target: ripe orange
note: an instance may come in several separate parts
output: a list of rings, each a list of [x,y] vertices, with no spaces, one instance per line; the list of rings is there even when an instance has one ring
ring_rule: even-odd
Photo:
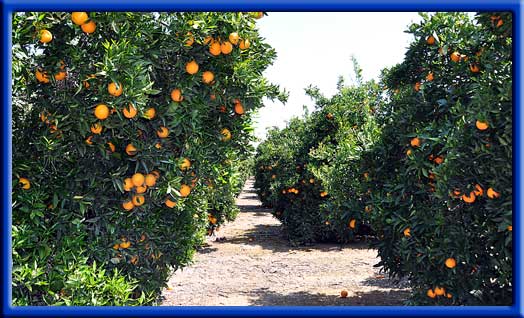
[[[420,139],[418,137],[414,137],[416,138],[411,139],[410,143],[412,147],[419,147],[420,145]]]
[[[202,79],[205,84],[210,84],[214,79],[214,74],[210,71],[204,71],[202,75]]]
[[[130,143],[130,144],[127,145],[125,149],[126,153],[130,156],[133,156],[137,154],[137,149],[134,145]]]
[[[136,189],[136,193],[141,194],[146,192],[147,190],[147,186],[145,185],[141,185],[143,186],[137,186]]]
[[[126,241],[124,242],[123,242],[119,244],[120,248],[125,249],[129,248],[131,246],[131,242],[130,241]]]
[[[26,178],[22,178],[24,177],[20,178],[19,179],[19,184],[21,185],[22,189],[26,190],[30,189],[31,185],[29,180]]]
[[[149,108],[145,111],[144,116],[147,119],[153,119],[156,115],[156,109],[152,107],[150,108]]]
[[[158,132],[156,132],[159,138],[167,138],[169,134],[169,132],[168,128],[167,128],[163,126],[162,126],[156,131]]]
[[[222,104],[219,108],[219,111],[223,113],[226,113],[227,110],[225,106],[223,105]]]
[[[182,184],[180,188],[180,194],[182,197],[186,197],[190,194],[191,190],[191,189],[188,185]]]
[[[155,145],[155,148],[160,149],[162,148],[162,144],[159,142],[158,141]]]
[[[434,74],[431,72],[430,71],[426,77],[426,80],[429,81],[433,81],[434,79]]]
[[[88,34],[94,33],[96,29],[96,23],[92,20],[82,25],[81,26],[82,31]]]
[[[132,197],[132,202],[136,207],[141,206],[145,203],[145,199],[143,195],[136,195]]]
[[[246,40],[241,40],[239,43],[239,47],[241,50],[245,50],[249,48],[250,47],[250,43],[249,39],[244,39]]]
[[[512,225],[508,225],[507,228],[507,230],[511,232],[512,230]]]
[[[455,51],[455,52],[452,53],[450,57],[453,62],[459,62],[461,58],[461,57],[460,53]]]
[[[488,122],[479,120],[477,120],[476,123],[477,130],[478,129],[482,131],[485,130],[489,128],[489,126]]]
[[[445,159],[441,156],[439,156],[437,157],[432,161],[438,165],[442,164],[444,160]]]
[[[323,192],[320,192],[320,196],[323,197],[327,196],[329,194],[325,191],[321,191]]]
[[[172,208],[176,206],[176,202],[173,201],[168,198],[166,198],[165,201],[165,205],[170,208]]]
[[[409,148],[406,152],[407,157],[408,156],[411,156],[412,152],[411,148],[410,150]]]
[[[191,167],[191,163],[189,159],[187,158],[183,158],[181,165],[180,163],[180,168],[182,171],[186,171],[187,170]]]
[[[349,223],[349,227],[352,229],[354,229],[356,226],[356,221],[355,219],[351,219]]]
[[[348,291],[346,290],[342,290],[340,294],[341,298],[347,298],[348,294]]]
[[[145,178],[143,174],[139,173],[135,173],[132,177],[132,182],[134,186],[138,187],[143,185],[145,181]]]
[[[135,255],[130,259],[130,263],[134,265],[136,265],[138,262],[138,257],[139,256]]]
[[[473,190],[472,192],[470,192],[469,196],[465,194],[462,195],[462,200],[467,203],[471,204],[471,203],[475,202],[476,198],[475,193]]]
[[[233,48],[233,46],[230,41],[226,41],[222,43],[220,47],[221,49],[221,53],[226,55],[231,53]]]
[[[217,56],[221,54],[221,46],[219,42],[212,42],[209,48],[209,51],[213,56]]]
[[[220,133],[221,133],[222,137],[223,136],[221,140],[224,141],[229,141],[231,139],[232,135],[229,129],[225,128],[223,128]]]
[[[133,209],[134,207],[133,203],[130,201],[126,201],[122,203],[122,207],[127,211],[129,211]]]
[[[312,178],[309,179],[310,184],[313,184],[315,180]]]
[[[107,144],[109,147],[111,152],[115,152],[116,148],[114,144],[112,142],[108,142]]]
[[[418,92],[420,90],[421,84],[420,82],[416,82],[414,86],[414,90]]]
[[[434,288],[434,291],[435,295],[440,296],[444,295],[445,293],[445,289],[442,287],[437,286],[437,287]]]
[[[130,178],[125,178],[123,184],[124,190],[127,192],[131,191],[131,189],[132,189],[134,185],[132,179]]]
[[[239,102],[240,103],[236,103],[234,107],[234,112],[239,115],[240,115],[244,114],[244,110],[243,105]]]
[[[52,33],[49,31],[44,29],[42,30],[41,30],[39,34],[40,42],[46,44],[44,43],[48,43],[52,41],[53,37]]]
[[[487,196],[491,199],[499,198],[500,197],[500,193],[495,191],[492,187],[488,188],[487,192]]]
[[[191,60],[193,61],[188,62],[185,67],[187,73],[191,74],[192,75],[197,73],[199,69],[199,65],[195,62],[197,61]]]
[[[90,131],[94,134],[101,134],[103,127],[99,123],[95,123],[91,125]]]
[[[100,104],[96,106],[94,112],[95,117],[99,119],[100,120],[104,120],[108,118],[109,114],[109,109],[107,105],[103,104]]]
[[[132,103],[129,103],[128,106],[123,108],[123,114],[126,118],[130,119],[136,116],[137,112],[137,110]]]
[[[48,83],[50,82],[49,77],[47,74],[47,72],[40,70],[42,69],[37,69],[36,73],[35,71],[35,76],[38,81],[38,82],[43,83]]]
[[[455,267],[456,265],[456,260],[453,258],[447,258],[445,261],[445,266],[451,269]]]
[[[484,191],[482,187],[478,184],[477,185],[476,183],[474,192],[476,196],[482,196],[484,193]]]
[[[409,227],[405,229],[404,230],[403,232],[404,236],[409,237],[411,236],[410,232],[410,228]]]
[[[428,297],[434,299],[436,296],[435,291],[434,293],[433,289],[429,289],[426,294],[427,294]]]
[[[156,179],[157,179],[155,175],[151,174],[147,174],[145,177],[145,184],[149,187],[151,187],[155,185],[156,183]]]
[[[71,17],[72,22],[77,25],[82,25],[86,23],[89,18],[87,12],[72,12]]]
[[[230,33],[228,38],[230,43],[231,42],[233,45],[237,45],[239,41],[239,36],[237,32],[233,32],[231,33]]]
[[[67,76],[67,72],[63,71],[61,71],[59,72],[54,75],[55,80],[60,81],[60,80],[64,80]]]
[[[93,144],[92,140],[93,136],[92,135],[88,136],[85,140],[85,141],[88,145],[92,145]]]
[[[121,83],[117,83],[111,82],[113,83],[108,84],[107,88],[110,95],[117,97],[121,95],[123,92],[123,86]]]
[[[181,102],[183,99],[183,97],[180,89],[176,88],[171,91],[171,99],[176,102]]]
[[[477,64],[470,64],[469,67],[471,72],[476,73],[480,72],[480,68],[479,67]]]
[[[453,298],[452,297],[452,294],[448,293],[446,293],[446,297],[449,299]]]
[[[499,27],[503,25],[503,20],[501,19],[497,22],[496,27]]]
[[[431,35],[427,37],[426,41],[428,45],[433,45],[435,42],[435,38]]]

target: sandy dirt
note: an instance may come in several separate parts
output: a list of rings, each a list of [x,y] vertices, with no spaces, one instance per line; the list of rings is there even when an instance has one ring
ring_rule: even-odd
[[[379,260],[376,255],[376,250],[368,249],[366,242],[343,245],[331,244],[320,244],[304,247],[292,247],[281,235],[280,222],[271,215],[270,210],[262,208],[253,188],[253,180],[249,180],[237,200],[241,212],[235,221],[227,224],[221,228],[216,237],[210,237],[206,245],[196,255],[194,264],[176,272],[169,280],[168,287],[162,292],[164,306],[315,306],[402,305],[404,300],[410,295],[405,283],[395,284],[373,267]],[[344,289],[348,291],[348,298],[340,298],[340,292]]]

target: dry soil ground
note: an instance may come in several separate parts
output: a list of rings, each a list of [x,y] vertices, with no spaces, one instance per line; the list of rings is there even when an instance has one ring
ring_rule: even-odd
[[[325,306],[386,305],[401,305],[409,294],[409,289],[403,284],[395,284],[379,273],[378,269],[372,266],[379,261],[374,250],[368,249],[366,243],[355,243],[346,245],[328,244],[320,244],[304,247],[293,247],[282,237],[279,221],[272,217],[269,210],[261,207],[253,188],[253,180],[249,180],[237,200],[241,212],[235,221],[227,224],[197,253],[194,264],[176,272],[168,282],[169,287],[163,291],[163,306],[193,305],[198,306]],[[340,292],[343,288],[349,291],[348,298],[340,298]]]

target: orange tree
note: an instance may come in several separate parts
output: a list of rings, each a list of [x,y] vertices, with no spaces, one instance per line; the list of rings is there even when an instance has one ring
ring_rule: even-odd
[[[511,15],[500,13],[477,14],[475,18],[459,13],[438,13],[430,17],[425,14],[421,23],[411,25],[409,30],[415,37],[403,62],[384,72],[384,81],[388,88],[390,101],[377,110],[382,132],[380,140],[373,149],[362,154],[372,179],[371,196],[367,202],[372,208],[372,224],[380,239],[375,245],[381,258],[380,266],[395,276],[408,276],[413,289],[412,304],[468,305],[479,304],[507,305],[511,303],[512,287],[512,107],[511,81],[512,66]]]
[[[248,160],[252,138],[251,113],[261,106],[262,97],[286,99],[279,89],[262,78],[262,71],[275,59],[275,51],[259,38],[255,22],[259,15],[248,13],[16,13],[13,20],[13,297],[15,304],[131,305],[154,302],[171,271],[189,263],[195,248],[202,243],[206,231],[235,216],[234,195],[240,190],[242,165]]]
[[[381,97],[377,84],[373,82],[363,83],[358,66],[355,62],[357,85],[345,86],[339,82],[339,92],[330,98],[323,97],[317,88],[307,88],[307,93],[314,99],[317,109],[303,119],[294,118],[285,129],[269,131],[267,140],[259,145],[256,160],[256,185],[259,196],[265,205],[273,207],[274,214],[283,224],[289,239],[295,243],[309,243],[317,241],[348,241],[354,239],[354,234],[369,231],[363,198],[367,193],[361,171],[360,152],[371,147],[378,134],[378,129],[373,120],[373,113]]]

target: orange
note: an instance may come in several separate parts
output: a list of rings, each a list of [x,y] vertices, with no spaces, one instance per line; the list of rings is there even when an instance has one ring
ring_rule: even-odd
[[[180,89],[176,88],[171,91],[171,99],[176,102],[181,102],[183,99],[183,97]]]
[[[480,69],[478,65],[476,64],[470,64],[470,66],[469,67],[471,72],[476,73],[480,72]]]
[[[82,25],[86,23],[89,18],[87,12],[72,12],[71,17],[72,22],[77,25]]]
[[[214,79],[214,74],[210,71],[204,71],[202,75],[202,79],[205,84],[210,84]]]
[[[138,187],[143,185],[145,181],[145,178],[143,174],[139,173],[135,173],[132,177],[132,182],[134,186]]]
[[[219,111],[223,113],[226,113],[227,110],[225,106],[223,105],[222,104],[219,108]]]
[[[183,158],[182,163],[180,165],[180,169],[183,171],[187,170],[191,167],[191,163],[189,159],[187,158]]]
[[[35,76],[38,81],[38,82],[43,83],[48,83],[50,82],[49,77],[47,74],[47,72],[45,72],[40,69],[39,69],[35,72]]]
[[[420,139],[418,137],[414,137],[416,138],[411,139],[410,143],[412,147],[419,147],[420,145]]]
[[[101,134],[103,127],[99,123],[95,123],[93,124],[92,124],[90,129],[93,134]]]
[[[451,269],[455,267],[456,265],[456,260],[453,258],[447,258],[445,261],[446,268],[447,267]]]
[[[53,37],[52,33],[49,31],[44,29],[42,30],[41,30],[39,34],[40,42],[46,44],[44,43],[48,43],[52,41]]]
[[[310,184],[313,184],[315,180],[312,178],[310,178],[309,181]]]
[[[346,290],[342,290],[340,294],[341,296],[341,298],[347,298],[348,294],[348,291]]]
[[[222,134],[220,135],[224,135],[223,136],[221,140],[224,141],[229,141],[231,139],[232,135],[229,129],[225,128],[223,128],[220,133]]]
[[[329,194],[325,191],[321,191],[323,192],[320,192],[320,196],[323,197],[327,196]]]
[[[476,199],[475,192],[471,191],[473,192],[470,192],[469,196],[465,194],[462,195],[462,200],[467,203],[471,203],[475,202]]]
[[[125,178],[123,184],[124,190],[127,192],[131,191],[131,189],[132,189],[134,185],[132,179],[130,178]]]
[[[116,148],[114,144],[112,142],[108,142],[107,144],[109,147],[111,152],[115,152]]]
[[[433,81],[434,79],[434,75],[431,71],[426,77],[426,80],[429,81]]]
[[[159,142],[158,141],[155,145],[155,148],[160,149],[162,148],[162,144]]]
[[[192,75],[197,73],[199,69],[199,65],[195,62],[197,61],[191,60],[193,61],[188,62],[185,67],[187,73],[191,74]]]
[[[210,96],[210,100],[214,101],[215,99],[216,101],[216,95],[215,94],[211,94]]]
[[[31,185],[29,180],[26,178],[22,178],[24,177],[20,178],[19,179],[19,184],[21,184],[22,189],[26,190],[30,189]]]
[[[221,53],[226,55],[231,53],[233,48],[233,46],[230,41],[226,41],[222,43],[220,47],[221,49]]]
[[[156,109],[151,107],[152,108],[149,108],[145,111],[144,116],[147,119],[153,119],[156,115]]]
[[[432,290],[434,289],[429,289],[426,294],[427,294],[428,297],[433,299],[434,297],[435,299],[436,295],[434,291]]]
[[[453,298],[452,297],[452,294],[448,293],[446,293],[446,297],[449,299]]]
[[[194,42],[194,38],[191,32],[188,32],[187,35],[187,39],[185,43],[186,46],[192,46]]]
[[[431,35],[429,36],[428,36],[426,40],[427,44],[432,45],[435,43],[435,38]]]
[[[212,42],[209,48],[210,55],[211,53],[213,56],[217,56],[221,54],[221,46],[219,42]]]
[[[158,132],[156,132],[159,138],[167,138],[169,134],[169,130],[166,127],[162,126],[156,131]]]
[[[120,245],[118,244],[114,244],[113,247],[113,249],[118,250],[120,247]]]
[[[415,83],[414,88],[415,91],[419,91],[421,86],[421,84],[422,83],[419,82]]]
[[[372,207],[368,205],[365,207],[365,212],[369,213],[370,212],[372,211]]]
[[[491,188],[488,188],[487,192],[487,196],[491,199],[499,198],[500,197],[500,193],[496,192],[493,188],[489,187]]]
[[[109,94],[116,97],[120,96],[123,92],[123,85],[120,83],[115,83],[113,82],[107,85],[109,86],[107,87]]]
[[[143,205],[145,203],[145,199],[143,195],[136,195],[132,197],[132,202],[136,207]]]
[[[405,229],[404,230],[403,232],[404,236],[409,237],[411,236],[410,232],[410,228],[409,227]]]
[[[237,45],[239,41],[239,36],[237,32],[233,32],[231,33],[230,33],[228,38],[230,43],[231,42],[233,45]]]
[[[236,103],[234,107],[234,112],[239,115],[245,114],[244,113],[244,109],[242,104],[240,103]]]
[[[94,33],[96,29],[96,23],[92,20],[82,25],[81,26],[82,31],[89,34]]]
[[[130,259],[130,263],[134,265],[136,265],[138,262],[138,257],[139,256],[135,255]]]
[[[126,118],[130,119],[136,116],[137,112],[137,110],[132,103],[129,103],[128,106],[123,108],[123,114]]]
[[[412,154],[412,150],[410,149],[409,148],[406,152],[406,155],[409,156]]]
[[[190,193],[191,189],[188,185],[182,184],[180,188],[180,192],[179,190],[181,196],[183,197],[187,197]]]
[[[507,228],[507,230],[511,232],[512,230],[512,225],[508,225]]]
[[[482,187],[478,184],[477,185],[476,183],[474,192],[476,196],[482,196],[484,193],[484,191]]]
[[[125,149],[126,153],[130,156],[132,156],[136,155],[137,151],[137,149],[134,145],[130,143],[130,144],[127,145]]]
[[[136,193],[141,194],[146,192],[147,190],[147,186],[145,185],[141,185],[143,186],[137,186],[136,189]]]
[[[442,156],[440,156],[436,157],[433,161],[434,161],[434,163],[438,164],[438,165],[443,163],[443,159],[444,160]]]
[[[124,242],[123,242],[119,244],[120,248],[125,249],[129,248],[131,246],[131,242],[127,241],[126,241]]]
[[[246,40],[241,40],[239,44],[239,47],[241,50],[245,50],[249,48],[250,47],[250,43],[249,39],[244,39]]]
[[[489,124],[485,121],[478,120],[477,119],[476,124],[477,129],[481,130],[481,131],[485,130],[489,128]]]
[[[85,141],[88,145],[92,145],[93,144],[92,140],[93,136],[92,135],[88,137],[87,137]]]
[[[67,72],[63,71],[62,71],[58,72],[58,73],[54,75],[55,80],[60,81],[60,80],[64,80],[67,76]]]
[[[438,286],[434,288],[434,291],[435,295],[440,296],[444,295],[445,293],[445,289],[442,287],[438,287]]]
[[[453,62],[459,62],[461,58],[461,57],[460,53],[455,51],[455,52],[452,53],[450,57]]]
[[[134,207],[133,203],[130,201],[126,201],[122,203],[122,207],[127,211],[129,211],[133,209]]]
[[[349,227],[352,229],[354,229],[356,225],[356,221],[355,219],[351,219],[349,223]]]
[[[109,108],[104,104],[100,104],[96,106],[94,112],[95,117],[101,120],[104,120],[108,118],[109,114]]]

